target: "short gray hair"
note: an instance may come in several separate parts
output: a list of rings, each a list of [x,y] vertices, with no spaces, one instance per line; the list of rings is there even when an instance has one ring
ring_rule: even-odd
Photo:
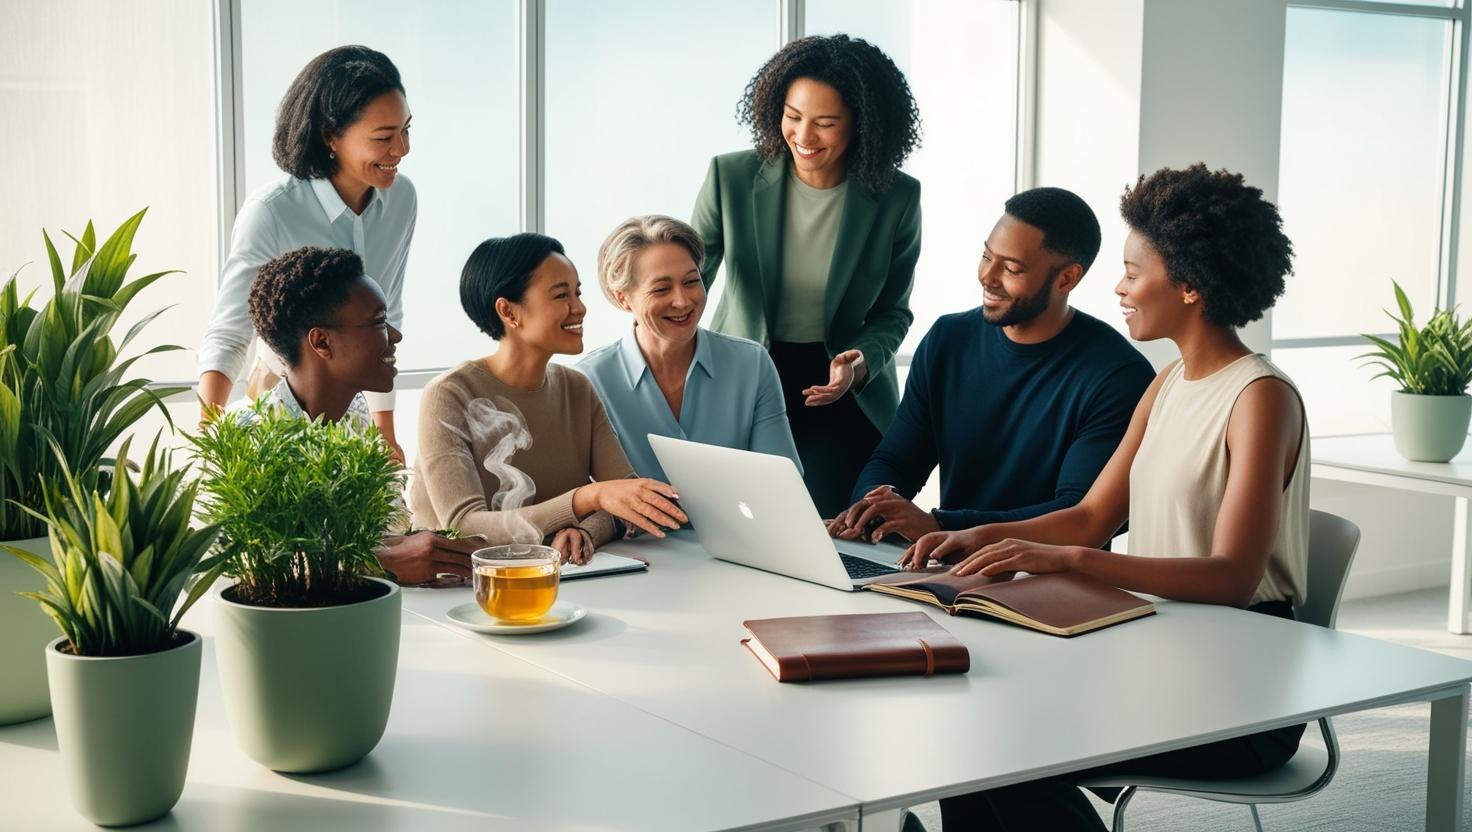
[[[600,246],[598,253],[598,276],[600,287],[607,298],[617,307],[616,292],[629,293],[634,283],[633,262],[638,254],[649,247],[660,244],[673,244],[681,246],[689,252],[697,268],[702,264],[705,246],[698,232],[685,222],[663,215],[645,215],[630,218],[619,224]]]

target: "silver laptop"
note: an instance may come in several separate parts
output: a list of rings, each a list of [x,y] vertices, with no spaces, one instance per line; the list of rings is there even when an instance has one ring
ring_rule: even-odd
[[[786,457],[716,446],[649,434],[651,446],[676,491],[702,545],[716,558],[851,592],[879,578],[901,571],[894,565],[905,549],[895,544],[845,541],[831,539],[795,465]]]

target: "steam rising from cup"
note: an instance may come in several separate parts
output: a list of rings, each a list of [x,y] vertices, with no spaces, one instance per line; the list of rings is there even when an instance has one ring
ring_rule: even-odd
[[[494,401],[479,397],[469,402],[466,412],[467,435],[457,427],[441,421],[444,427],[464,440],[470,448],[491,447],[480,464],[498,480],[498,488],[488,501],[489,510],[496,512],[502,526],[501,540],[514,543],[541,544],[543,531],[517,512],[535,492],[535,484],[529,476],[506,462],[515,452],[531,448],[532,438],[523,415],[514,403],[503,396],[495,396]]]

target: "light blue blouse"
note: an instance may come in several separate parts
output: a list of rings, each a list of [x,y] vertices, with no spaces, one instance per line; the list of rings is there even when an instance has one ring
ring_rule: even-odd
[[[632,327],[625,337],[590,352],[577,366],[593,383],[629,461],[640,476],[665,480],[665,475],[646,437],[653,434],[789,457],[802,470],[786,415],[778,371],[764,348],[753,341],[698,328],[695,355],[687,374],[680,417],[677,422],[639,348]]]

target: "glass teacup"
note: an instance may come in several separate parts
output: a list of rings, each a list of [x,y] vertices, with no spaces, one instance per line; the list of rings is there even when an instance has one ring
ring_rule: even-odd
[[[550,609],[557,597],[559,582],[559,553],[551,547],[531,544],[506,544],[479,549],[472,554],[473,585],[475,598],[480,607],[492,618],[512,622],[526,622],[538,619]]]

